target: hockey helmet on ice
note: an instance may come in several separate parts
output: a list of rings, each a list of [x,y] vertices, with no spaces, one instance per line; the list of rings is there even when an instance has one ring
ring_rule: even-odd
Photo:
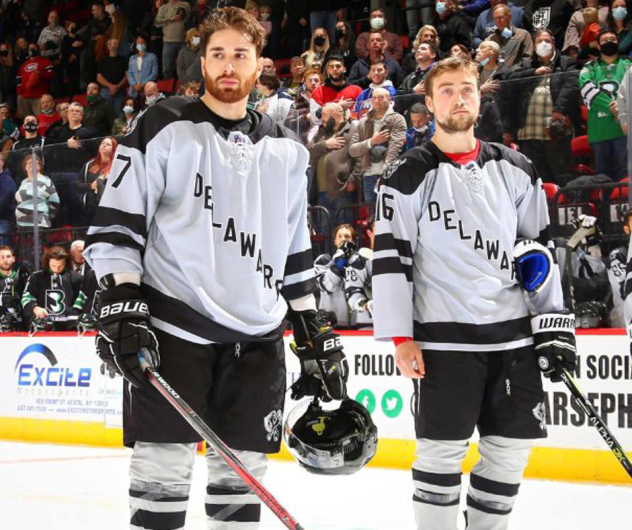
[[[346,475],[355,473],[364,467],[375,455],[377,446],[377,429],[367,409],[356,401],[345,398],[337,410],[323,410],[317,400],[303,402],[290,412],[284,426],[284,440],[290,451],[302,467],[311,473],[327,475]]]

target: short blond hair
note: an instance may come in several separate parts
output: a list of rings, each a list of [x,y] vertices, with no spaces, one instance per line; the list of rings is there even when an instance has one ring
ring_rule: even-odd
[[[461,57],[450,57],[438,62],[429,72],[425,80],[425,86],[427,95],[432,98],[433,85],[434,85],[436,78],[446,73],[462,70],[472,75],[476,80],[476,85],[478,89],[480,85],[480,78],[478,70],[478,64],[469,59],[465,59]]]

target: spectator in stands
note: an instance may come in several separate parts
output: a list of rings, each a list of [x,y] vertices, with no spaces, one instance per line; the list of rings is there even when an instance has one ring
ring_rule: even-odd
[[[345,67],[349,72],[357,59],[355,52],[355,35],[349,22],[340,19],[335,26],[334,37],[328,54],[341,56],[344,60]]]
[[[0,45],[0,103],[8,103],[12,108],[16,108],[17,104],[16,83],[16,69],[14,66],[14,59],[10,44],[6,42],[2,42]]]
[[[393,100],[397,94],[397,90],[389,79],[387,79],[387,71],[385,63],[377,61],[370,65],[369,78],[371,82],[368,88],[362,91],[356,100],[356,104],[353,113],[353,117],[358,119],[364,117],[371,107],[371,101],[373,90],[380,88],[384,88],[389,91]]]
[[[286,120],[285,125],[296,133],[301,139],[305,146],[308,142],[307,137],[312,124],[317,122],[312,120],[310,109],[313,91],[321,85],[323,81],[322,74],[317,70],[312,69],[305,72],[303,85],[298,89],[295,100]]]
[[[132,47],[134,40],[134,35],[128,19],[120,12],[116,11],[110,15],[112,23],[104,35],[103,39],[106,45],[108,40],[113,39],[117,40],[119,44],[118,51],[118,55],[126,59],[127,60],[132,53]],[[100,57],[101,60],[107,54],[103,54]]]
[[[424,103],[425,99],[425,79],[438,57],[438,49],[431,43],[421,43],[418,47],[415,54],[416,66],[415,70],[408,74],[398,89],[398,96],[395,102],[395,110],[406,116],[410,107],[416,103]]]
[[[605,29],[600,34],[598,40],[600,52],[600,57],[598,61],[586,65],[581,71],[579,82],[582,96],[585,104],[588,109],[588,121],[587,128],[588,138],[594,154],[596,172],[605,174],[615,180],[620,180],[627,172],[627,144],[626,137],[617,119],[617,106],[616,102],[618,90],[626,72],[631,65],[630,60],[619,55],[619,41],[615,30]]]
[[[80,48],[73,45],[77,42],[80,42],[76,34],[77,28],[77,22],[68,19],[65,23],[65,28],[67,33],[62,42],[62,68],[65,81],[64,94],[71,97],[80,92],[80,84],[81,80],[79,55],[80,57]]]
[[[77,188],[82,198],[82,202],[84,206],[84,214],[87,224],[90,225],[97,207],[100,201],[106,186],[114,156],[114,153],[118,145],[115,139],[111,137],[106,137],[101,140],[99,146],[97,155],[83,166],[80,172]]]
[[[0,118],[2,126],[0,137],[0,151],[6,151],[10,149],[14,141],[18,139],[20,132],[15,122],[13,121],[11,109],[8,105],[3,103],[4,104],[0,104]],[[7,149],[6,142],[11,139],[9,147]]]
[[[87,92],[87,104],[84,110],[83,125],[91,129],[97,137],[102,137],[110,134],[115,117],[115,113],[111,104],[100,95],[100,88],[97,82],[88,83]]]
[[[291,77],[286,80],[284,84],[284,88],[289,89],[291,93],[296,93],[297,89],[302,86],[306,69],[303,57],[292,57],[290,64],[290,69]]]
[[[494,7],[501,4],[505,5],[511,10],[511,26],[524,29],[524,12],[523,8],[516,6],[506,0],[490,0],[490,8],[485,10],[478,16],[473,33],[472,39],[474,47],[478,48],[481,42],[485,40],[496,31],[497,27],[494,21],[492,12]]]
[[[103,57],[99,63],[97,73],[96,79],[100,86],[100,92],[101,96],[112,108],[114,113],[117,114],[123,106],[127,84],[127,73],[128,61],[126,58],[119,55],[119,41],[114,38],[110,38],[107,42],[107,55]]]
[[[410,114],[411,127],[407,129],[403,151],[424,145],[431,140],[434,131],[431,126],[431,116],[426,106],[422,103],[416,103],[411,106],[409,116]]]
[[[201,36],[198,28],[190,28],[186,34],[186,46],[181,49],[177,58],[177,76],[182,86],[190,81],[201,82],[202,80],[201,63],[200,58],[202,55],[200,48]]]
[[[345,75],[346,71],[342,57],[332,55],[329,59],[326,68],[327,77],[324,84],[314,89],[312,94],[311,107],[311,111],[314,116],[318,115],[318,110],[324,106],[327,102],[338,102],[347,110],[351,109],[362,90],[359,86],[351,84],[346,80]],[[321,123],[319,119],[317,123]]]
[[[406,16],[408,31],[409,42],[413,43],[416,39],[418,35],[420,22],[425,23],[431,21],[433,18],[433,7],[423,0],[406,0]],[[418,45],[416,46],[413,45],[413,49],[417,49]]]
[[[500,63],[500,46],[495,42],[491,40],[485,40],[479,45],[476,54],[475,59],[480,65],[480,74],[481,90],[482,96],[488,96],[493,95],[498,103],[499,97],[502,92],[502,82],[506,81],[511,75],[511,71],[504,65]],[[507,86],[506,92],[511,95],[511,86]]]
[[[326,29],[321,27],[316,27],[313,32],[309,48],[301,56],[304,60],[307,69],[322,69],[326,55],[330,47],[330,43],[329,36]]]
[[[411,46],[411,51],[407,53],[402,61],[402,65],[405,75],[410,75],[417,67],[417,63],[415,57],[416,52],[422,43],[426,43],[433,44],[437,50],[437,59],[439,58],[438,51],[439,50],[437,33],[435,27],[428,25],[421,27]]]
[[[53,123],[57,121],[60,117],[55,108],[55,102],[51,94],[43,94],[40,99],[40,106],[41,112],[37,115],[38,125],[38,135],[45,136],[48,130]]]
[[[568,0],[529,0],[524,7],[524,29],[533,35],[538,29],[547,29],[551,31],[554,36],[555,42],[555,49],[560,50],[563,46],[565,33],[574,10],[571,4]]]
[[[124,135],[128,133],[132,123],[138,113],[137,110],[137,100],[134,98],[128,98],[125,103],[120,115],[115,120],[112,129],[112,136]]]
[[[376,62],[383,62],[387,66],[388,74],[388,79],[392,82],[394,86],[399,86],[405,76],[401,66],[395,60],[387,58],[383,51],[385,42],[381,33],[377,32],[371,32],[369,42],[369,55],[365,58],[359,58],[353,66],[349,75],[350,82],[358,85],[364,88],[368,87],[370,81],[369,77],[370,65]]]
[[[500,53],[501,61],[507,68],[511,68],[515,65],[526,59],[530,59],[534,53],[534,44],[531,36],[526,30],[515,27],[512,23],[512,16],[510,8],[506,5],[502,4],[498,4],[492,9],[493,19],[497,28],[486,40],[496,42],[500,47]]]
[[[153,82],[149,82],[145,84],[144,91],[144,99],[145,109],[155,104],[166,97],[159,89],[157,83]]]
[[[15,195],[17,191],[17,186],[11,172],[6,165],[7,153],[0,153],[0,245],[6,245],[11,243],[12,236],[16,220],[15,215],[16,206]]]
[[[607,16],[607,26],[616,32],[619,42],[619,53],[622,55],[628,55],[632,49],[632,17],[628,10],[626,0],[613,0],[610,4],[610,10]]]
[[[85,241],[77,239],[73,241],[70,246],[70,260],[69,269],[83,277],[91,268],[84,258],[83,253],[85,246]]]
[[[259,92],[264,98],[259,104],[257,110],[270,116],[276,123],[283,123],[287,116],[295,99],[283,89],[279,80],[275,74],[267,73],[262,73],[259,77],[256,85]]]
[[[179,87],[178,95],[189,96],[195,96],[202,95],[201,92],[202,84],[199,82],[191,81]]]
[[[370,19],[371,31],[367,31],[360,34],[357,39],[355,45],[356,55],[358,59],[368,59],[371,54],[372,44],[371,40],[374,33],[378,33],[382,36],[383,46],[381,51],[386,58],[399,62],[403,59],[403,47],[400,37],[396,34],[386,30],[387,19],[385,10],[381,8],[375,8],[370,13]]]
[[[52,63],[47,59],[39,56],[39,49],[37,44],[29,44],[29,59],[23,63],[18,72],[16,80],[17,84],[17,117],[22,119],[29,114],[38,114],[40,111],[40,99],[43,94],[50,92],[50,84],[55,75]]]
[[[584,32],[585,25],[582,10],[577,10],[572,15],[565,33],[564,44],[561,52],[575,58],[580,49],[580,41]],[[600,6],[601,0],[584,0],[585,7],[589,7],[598,9],[598,14],[600,25],[607,26],[607,19],[611,9],[606,5]]]
[[[337,103],[329,102],[322,109],[322,123],[313,139],[307,146],[310,153],[310,166],[314,172],[312,179],[312,190],[310,190],[310,203],[326,208],[332,219],[338,208],[354,203],[357,196],[354,167],[357,163],[357,159],[350,157],[349,152],[352,130],[352,126],[345,117],[346,113],[345,109]]]
[[[532,160],[539,174],[544,181],[554,181],[571,170],[572,166],[570,147],[573,124],[579,120],[579,103],[578,74],[573,60],[561,54],[555,47],[555,42],[552,30],[538,30],[535,35],[535,47],[536,53],[531,59],[523,60],[518,70],[511,74],[511,85],[507,87],[508,109],[504,117],[509,130],[503,135],[506,146],[516,138],[520,150]]]
[[[26,177],[26,175],[22,168],[22,164],[25,156],[31,156],[31,148],[36,147],[38,155],[44,160],[44,152],[45,138],[39,134],[39,130],[38,117],[31,115],[25,117],[23,124],[24,132],[24,137],[19,139],[13,144],[11,153],[8,160],[8,166],[12,173],[16,183],[20,184]]]
[[[55,72],[55,76],[53,84],[53,92],[56,94],[62,94],[63,72],[61,56],[63,39],[67,34],[66,29],[59,24],[59,16],[57,12],[53,10],[48,13],[48,26],[44,27],[39,36],[37,43],[41,52],[41,56],[50,60],[54,67]]]
[[[436,0],[435,5],[436,15],[433,24],[437,31],[440,43],[439,48],[441,52],[448,53],[454,44],[463,44],[466,48],[471,49],[472,43],[472,34],[469,22],[465,15],[458,11],[457,5],[454,0]]]
[[[81,79],[86,85],[96,78],[98,61],[97,48],[102,48],[104,44],[105,34],[111,23],[111,19],[106,12],[102,3],[98,2],[93,2],[91,9],[92,17],[85,26],[76,32],[76,40],[72,43],[72,47],[79,51],[80,49],[79,60]]]
[[[185,46],[186,21],[190,12],[190,4],[183,0],[168,0],[168,2],[161,6],[154,21],[155,27],[162,28],[163,34],[163,53],[162,57],[163,75],[166,80],[175,77],[175,64],[179,51]]]
[[[286,0],[285,5],[285,9],[286,17],[284,21],[290,53],[293,57],[299,55],[307,48],[307,44],[310,37],[310,25],[309,20],[310,16],[309,9],[309,3],[304,0]]]
[[[22,169],[26,175],[15,195],[17,203],[16,216],[17,226],[23,226],[30,227],[34,226],[34,210],[38,211],[38,226],[50,229],[52,220],[56,215],[60,201],[60,199],[54,184],[50,178],[42,174],[43,166],[42,160],[39,155],[35,155],[36,159],[36,168],[33,170],[32,156],[27,156],[23,158]],[[37,205],[34,204],[34,185],[33,181],[36,174],[38,199]]]
[[[59,117],[57,121],[53,122],[49,127],[46,133],[45,137],[54,137],[57,133],[60,128],[68,123],[68,114],[69,102],[61,102],[55,106],[56,113]],[[38,117],[39,120],[39,114]]]
[[[359,159],[357,174],[362,176],[364,198],[365,202],[374,203],[377,197],[376,188],[384,169],[398,157],[403,148],[407,126],[404,117],[394,111],[391,105],[391,94],[383,88],[373,90],[372,101],[372,109],[359,123],[353,134],[349,151],[350,156]]]
[[[18,70],[24,62],[29,59],[29,44],[28,40],[23,37],[18,37],[15,42],[14,51],[14,59],[15,57],[14,65]]]
[[[76,317],[73,313],[73,304],[80,291],[82,280],[81,276],[70,270],[69,255],[62,246],[54,246],[47,249],[42,260],[43,269],[33,273],[30,277],[22,298],[22,303],[25,321],[29,323],[34,319],[43,319],[50,318],[54,319],[54,331],[74,329],[76,322]]]
[[[268,57],[263,57],[262,60],[262,72],[277,74],[276,63],[275,65],[274,60]]]
[[[135,44],[137,53],[130,57],[128,65],[127,78],[129,86],[128,93],[130,97],[139,97],[143,92],[146,83],[158,79],[158,61],[156,56],[152,53],[147,52],[147,42],[145,38],[139,35],[136,39]]]
[[[464,60],[471,60],[472,58],[471,54],[468,48],[461,44],[454,44],[449,51],[449,57],[458,57]]]
[[[336,20],[342,19],[346,2],[345,0],[321,0],[313,1],[308,1],[309,7],[310,26],[312,34],[316,28],[322,27],[326,29],[330,37],[333,37],[335,24]]]

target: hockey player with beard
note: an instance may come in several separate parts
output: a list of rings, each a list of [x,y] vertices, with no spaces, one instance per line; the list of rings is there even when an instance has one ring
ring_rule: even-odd
[[[372,325],[373,321],[372,270],[372,262],[374,242],[375,219],[371,218],[368,223],[367,235],[370,241],[370,248],[363,247],[353,254],[349,260],[349,264],[347,268],[345,280],[345,294],[349,308],[355,315],[355,322],[357,326]]]
[[[265,474],[267,454],[279,451],[286,379],[283,335],[288,307],[302,372],[292,391],[297,398],[319,392],[335,400],[346,398],[347,365],[338,336],[316,320],[315,281],[307,218],[306,172],[309,154],[290,132],[265,115],[247,109],[248,97],[262,71],[263,31],[256,19],[243,10],[231,7],[213,11],[201,32],[201,66],[207,88],[202,98],[170,97],[148,109],[117,148],[109,182],[88,233],[85,255],[101,282],[97,351],[101,359],[127,379],[124,395],[124,443],[133,449],[130,468],[130,527],[135,529],[184,528],[196,447],[201,438],[147,381],[139,364],[138,350],[147,349],[146,360],[233,451],[258,480]],[[208,482],[205,504],[208,530],[257,529],[260,516],[260,501],[212,448],[207,452]]]
[[[4,326],[5,330],[13,327],[12,331],[18,331],[22,329],[22,311],[21,300],[29,275],[29,269],[23,265],[15,266],[16,259],[15,254],[12,248],[8,246],[2,246],[0,249],[0,316],[10,322]]]
[[[453,530],[457,525],[461,484],[461,465],[475,426],[480,434],[479,451],[481,458],[473,468],[468,489],[466,518],[468,530],[506,530],[534,439],[546,437],[546,417],[540,371],[557,382],[561,367],[573,372],[576,366],[574,316],[564,312],[559,270],[547,248],[548,208],[541,181],[528,158],[502,145],[478,141],[473,134],[481,103],[477,64],[458,58],[448,58],[433,68],[426,80],[426,104],[435,117],[437,128],[431,143],[408,151],[385,171],[378,196],[373,267],[374,333],[377,340],[395,340],[397,365],[403,376],[414,379],[415,393],[414,411],[417,443],[417,460],[413,463],[414,508],[419,530]],[[537,267],[523,271],[524,263],[537,263]],[[522,291],[538,291],[528,300]]]
[[[76,315],[72,308],[81,286],[82,276],[70,270],[70,256],[63,247],[54,246],[47,249],[43,259],[43,269],[32,274],[28,280],[21,301],[23,308],[25,322],[30,323],[35,319],[42,321],[46,319],[51,320],[55,331],[74,329],[76,324]]]

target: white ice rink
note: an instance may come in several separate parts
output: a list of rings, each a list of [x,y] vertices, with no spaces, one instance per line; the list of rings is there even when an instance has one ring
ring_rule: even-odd
[[[89,448],[0,442],[0,530],[124,530],[127,526],[127,482],[128,451]],[[351,477],[320,477],[307,474],[294,463],[272,462],[265,482],[267,486],[307,530],[414,530],[411,502],[410,472],[367,469]],[[524,481],[513,515],[512,530],[631,530],[632,487],[569,484],[543,481]],[[205,472],[204,458],[198,456],[186,528],[190,530],[206,529],[203,507]],[[261,530],[283,529],[282,525],[265,508]]]

